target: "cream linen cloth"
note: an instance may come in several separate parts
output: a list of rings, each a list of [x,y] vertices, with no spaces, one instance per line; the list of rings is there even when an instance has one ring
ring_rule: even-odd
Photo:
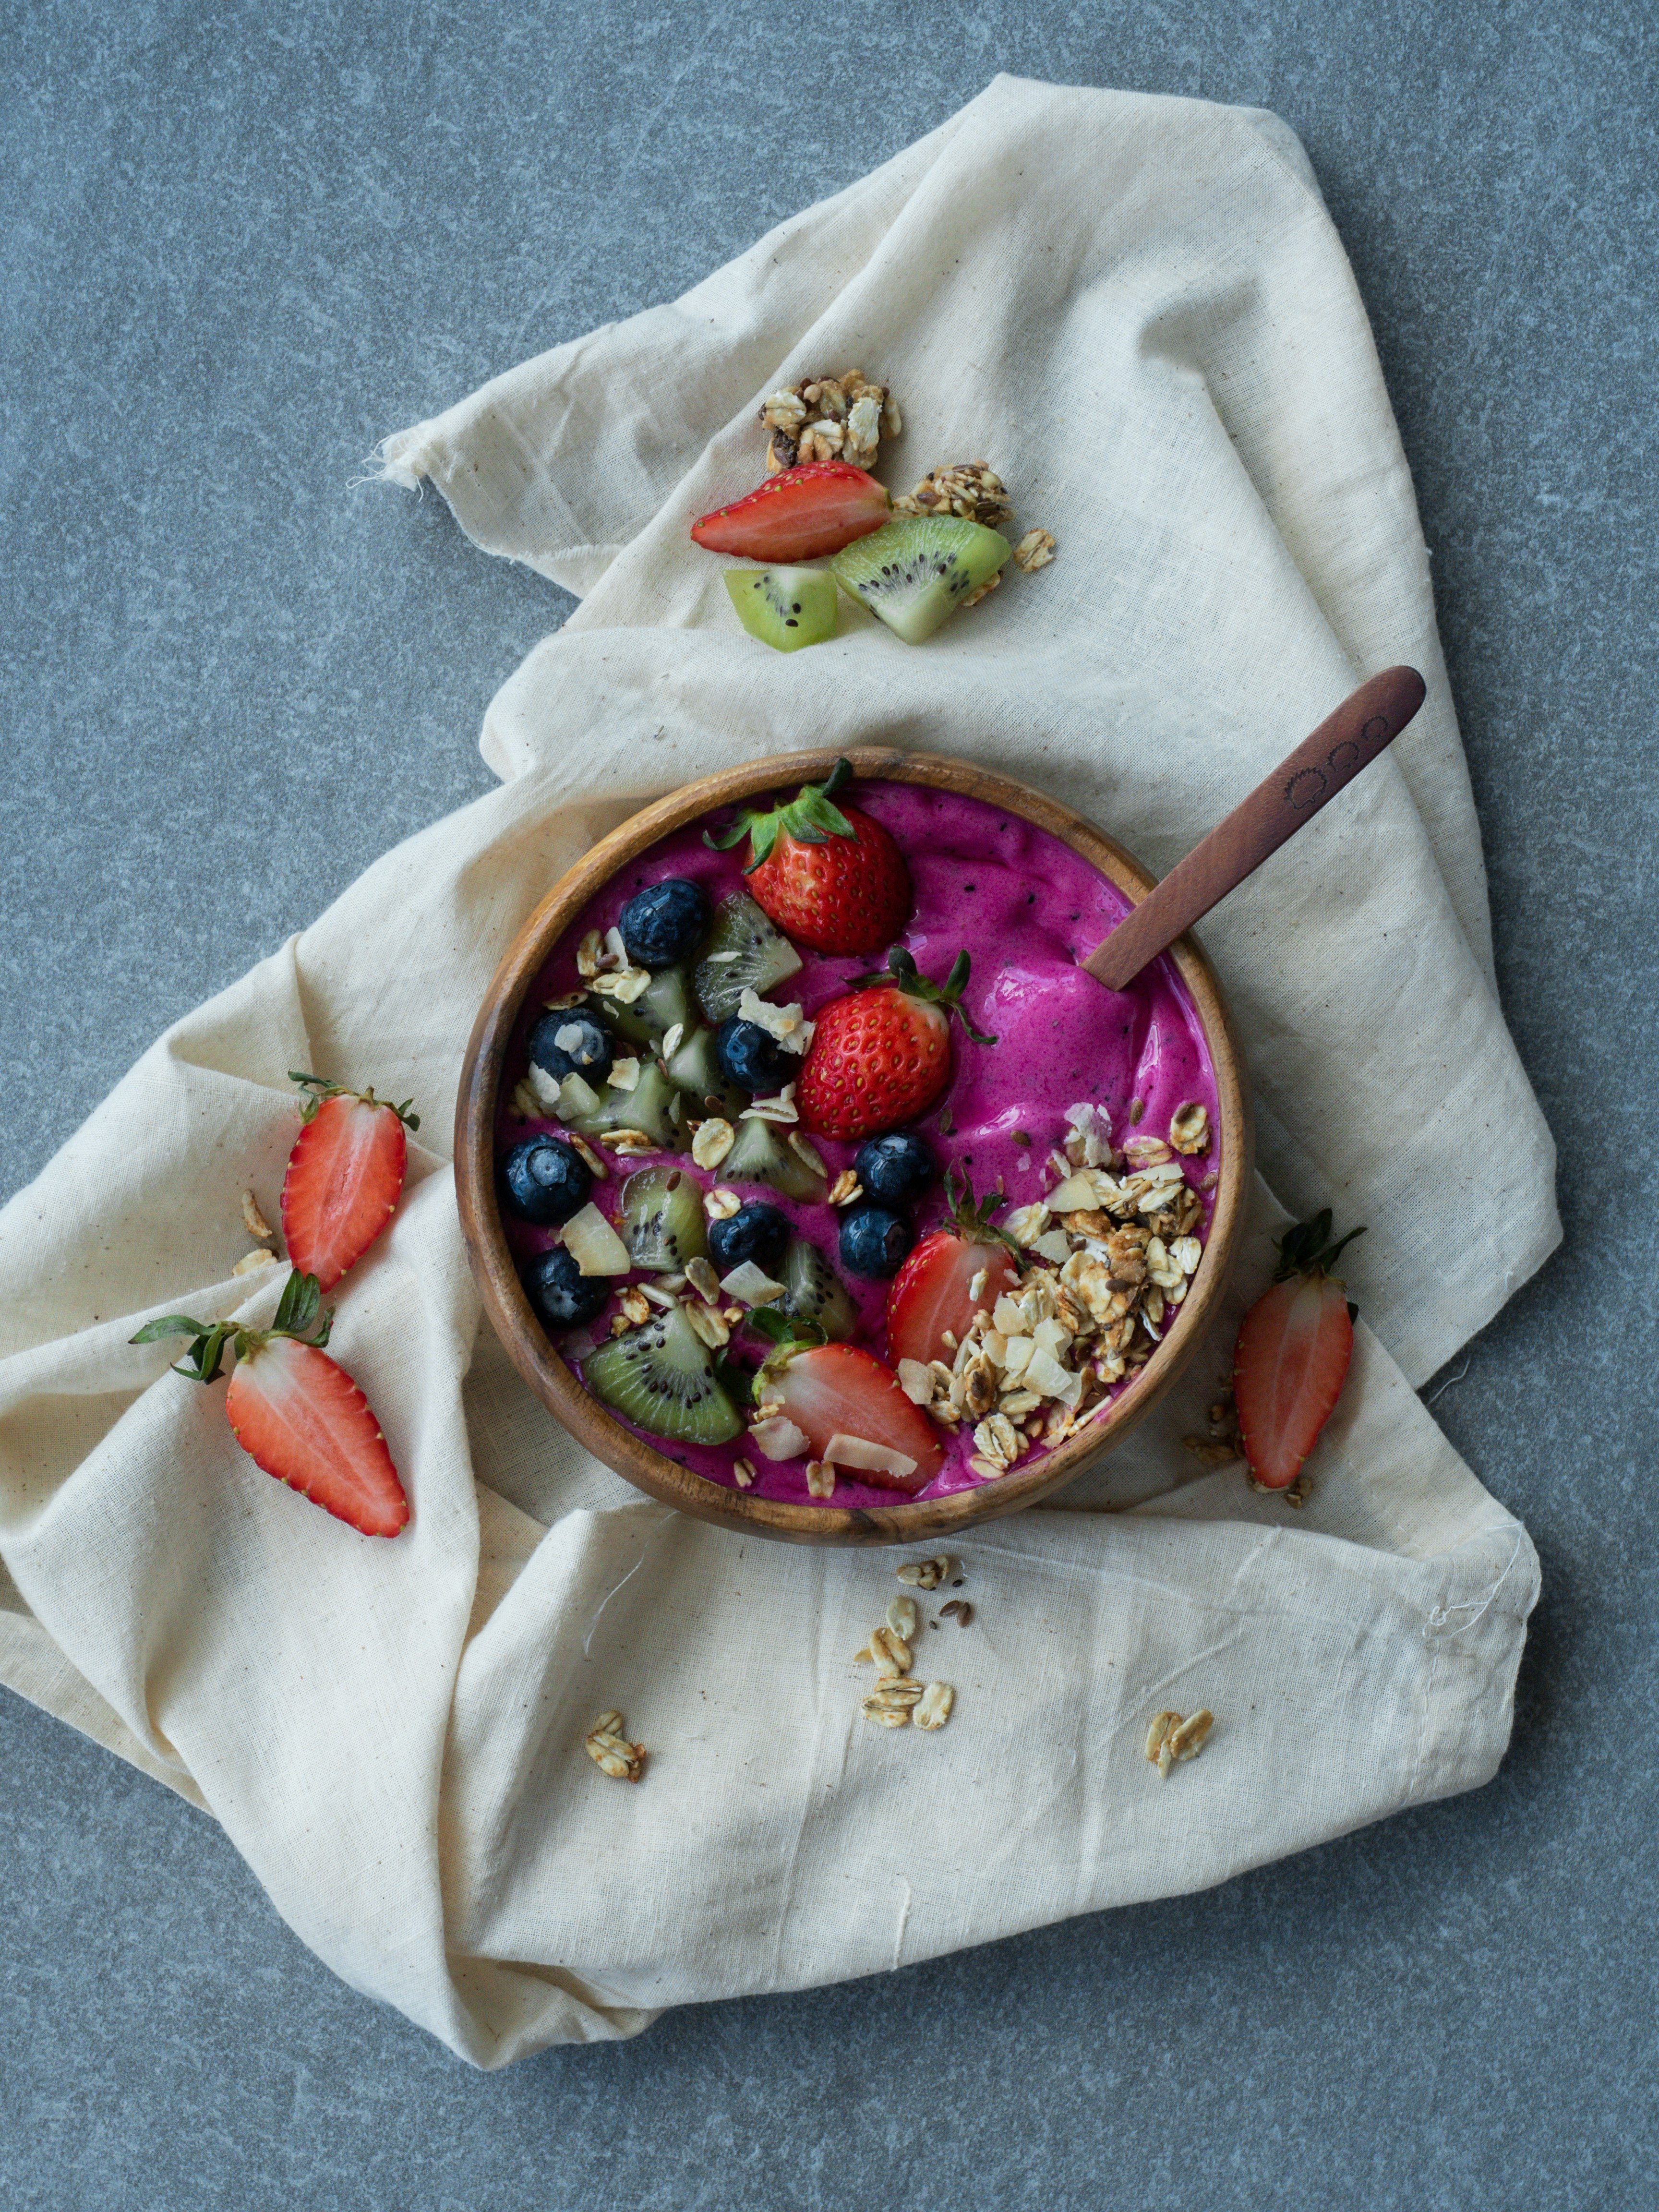
[[[483,744],[502,787],[380,861],[311,929],[163,1037],[0,1220],[6,1358],[0,1366],[0,1675],[210,1811],[295,1928],[338,1972],[487,2067],[556,2041],[628,2035],[672,2003],[865,1974],[1102,1906],[1191,1889],[1491,1777],[1503,1753],[1537,1561],[1526,1533],[1457,1460],[1413,1393],[1553,1247],[1553,1148],[1494,1002],[1482,866],[1411,487],[1354,282],[1297,141],[1267,113],[1000,79],[950,123],[857,185],[785,224],[682,300],[545,354],[386,447],[390,477],[437,484],[471,536],[584,595],[490,706]],[[859,1718],[857,1650],[895,1590],[893,1554],[794,1549],[712,1531],[649,1503],[579,1450],[521,1388],[478,1316],[445,1158],[460,1056],[479,998],[513,932],[555,877],[651,794],[747,756],[864,740],[955,750],[1042,784],[1164,869],[1364,673],[1406,659],[1428,677],[1427,707],[1395,749],[1205,926],[1253,1064],[1264,1186],[1232,1303],[1176,1402],[1052,1509],[993,1524],[960,1547],[975,1625],[926,1632],[918,1668],[957,1685],[956,1716],[939,1735],[875,1731]],[[1060,551],[915,652],[848,611],[837,641],[783,658],[739,635],[713,559],[688,544],[686,522],[758,477],[760,398],[780,383],[856,364],[892,383],[906,421],[881,470],[899,488],[937,462],[988,458]],[[222,1404],[127,1340],[163,1311],[270,1319],[279,1281],[234,1278],[244,1185],[272,1217],[295,1121],[290,1066],[414,1094],[424,1116],[408,1194],[388,1235],[342,1287],[334,1346],[381,1416],[415,1507],[397,1542],[363,1540],[259,1474],[230,1439]],[[1301,1515],[1183,1453],[1267,1267],[1283,1204],[1370,1224],[1348,1261],[1366,1325]],[[1152,1712],[1215,1711],[1206,1753],[1162,1786],[1141,1752]],[[612,1705],[652,1754],[637,1789],[601,1778],[580,1740]]]

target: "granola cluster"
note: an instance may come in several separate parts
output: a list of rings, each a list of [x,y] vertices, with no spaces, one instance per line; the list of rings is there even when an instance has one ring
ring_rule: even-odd
[[[939,1425],[953,1432],[972,1423],[971,1469],[984,1480],[1000,1477],[1036,1446],[1052,1448],[1107,1410],[1113,1392],[1150,1360],[1170,1315],[1185,1299],[1201,1257],[1204,1200],[1163,1139],[1136,1133],[1118,1151],[1099,1109],[1083,1103],[1068,1109],[1071,1135],[1047,1163],[1054,1180],[1043,1196],[1008,1215],[1002,1231],[1021,1250],[1020,1279],[977,1316],[949,1363],[900,1362],[900,1385]],[[1188,1105],[1174,1116],[1191,1133],[1201,1115],[1208,1146],[1206,1109]]]
[[[769,395],[759,416],[769,433],[767,472],[772,475],[799,464],[843,459],[867,471],[877,465],[881,435],[897,436],[902,427],[899,407],[885,386],[867,380],[861,370],[854,368],[834,377],[815,376]]]
[[[918,517],[952,515],[1000,531],[1012,520],[1012,503],[1002,479],[983,460],[933,468],[910,492],[896,496],[892,501],[894,514]]]

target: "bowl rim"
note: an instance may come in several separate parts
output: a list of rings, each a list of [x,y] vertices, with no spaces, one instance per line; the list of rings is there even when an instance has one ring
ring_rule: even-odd
[[[468,1257],[488,1318],[520,1374],[550,1413],[597,1457],[644,1492],[699,1520],[786,1541],[896,1546],[945,1539],[975,1523],[1021,1510],[1065,1486],[1124,1439],[1163,1398],[1204,1340],[1243,1229],[1253,1161],[1253,1121],[1243,1058],[1231,1013],[1208,958],[1189,935],[1170,951],[1199,1012],[1216,1079],[1220,1125],[1212,1141],[1220,1167],[1209,1237],[1178,1317],[1129,1389],[1097,1420],[1023,1469],[975,1489],[879,1507],[813,1506],[757,1497],[698,1475],[640,1440],[587,1391],[545,1334],[525,1293],[506,1238],[495,1194],[495,1132],[501,1067],[525,996],[562,932],[605,883],[642,850],[708,812],[802,781],[821,781],[844,756],[859,780],[914,783],[983,800],[1055,836],[1137,902],[1157,880],[1118,842],[1076,811],[1029,785],[974,762],[937,753],[872,746],[808,749],[763,757],[694,781],[644,805],[595,844],[556,881],[518,931],[487,988],[469,1041],[457,1098],[454,1139],[455,1191]]]

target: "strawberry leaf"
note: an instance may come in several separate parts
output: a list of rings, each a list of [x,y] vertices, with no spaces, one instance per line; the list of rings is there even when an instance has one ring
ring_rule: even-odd
[[[1299,1276],[1328,1275],[1338,1257],[1349,1243],[1367,1231],[1363,1224],[1332,1243],[1333,1213],[1326,1207],[1306,1222],[1296,1225],[1274,1243],[1279,1257],[1273,1279],[1277,1283]]]
[[[355,1097],[371,1106],[386,1106],[411,1131],[419,1130],[420,1115],[411,1111],[412,1099],[396,1104],[379,1098],[372,1089],[359,1093],[349,1086],[308,1073],[288,1071],[289,1080],[312,1094],[301,1102],[301,1121],[308,1125],[322,1103],[329,1097],[341,1096]]]

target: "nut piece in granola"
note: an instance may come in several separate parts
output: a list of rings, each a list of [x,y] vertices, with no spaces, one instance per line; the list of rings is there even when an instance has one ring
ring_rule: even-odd
[[[584,1747],[587,1754],[606,1776],[635,1783],[640,1780],[646,1757],[645,1745],[629,1741],[623,1736],[623,1719],[621,1712],[611,1711],[599,1715],[585,1739]]]
[[[950,1555],[938,1555],[919,1561],[906,1563],[896,1570],[896,1577],[901,1583],[930,1591],[939,1587],[949,1577],[952,1563]]]
[[[1035,527],[1027,532],[1015,546],[1012,556],[1015,562],[1022,570],[1030,572],[1051,563],[1057,550],[1056,542],[1051,532]]]

